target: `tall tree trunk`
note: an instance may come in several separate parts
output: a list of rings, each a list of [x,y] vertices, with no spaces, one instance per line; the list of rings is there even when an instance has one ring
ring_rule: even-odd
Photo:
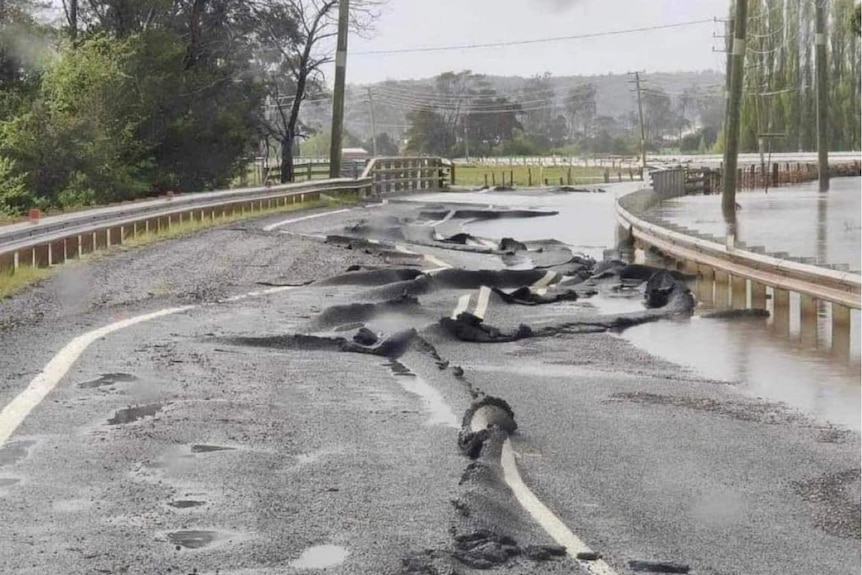
[[[295,138],[292,130],[289,130],[282,139],[281,144],[282,149],[281,152],[280,179],[281,183],[289,183],[293,182],[295,177],[294,162],[294,144]]]

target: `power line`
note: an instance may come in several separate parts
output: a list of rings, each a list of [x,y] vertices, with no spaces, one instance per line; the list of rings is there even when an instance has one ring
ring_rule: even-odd
[[[515,41],[498,42],[478,44],[467,44],[444,46],[432,46],[386,50],[376,50],[352,52],[350,56],[384,55],[414,53],[449,51],[479,49],[547,43],[630,34],[693,26],[702,24],[713,23],[715,19],[703,19],[662,25],[591,33],[584,34]]]

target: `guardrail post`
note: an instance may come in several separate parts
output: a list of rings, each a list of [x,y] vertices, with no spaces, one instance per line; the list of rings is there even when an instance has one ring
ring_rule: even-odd
[[[730,302],[730,276],[726,272],[719,270],[715,270],[714,275],[715,292],[714,307],[718,310],[723,310],[728,309]]]
[[[752,281],[751,284],[751,307],[754,309],[766,309],[766,285]]]
[[[850,353],[851,339],[851,309],[847,307],[838,304],[832,303],[831,308],[832,323],[831,328],[832,352],[842,358],[848,358]]]
[[[94,251],[104,249],[108,246],[108,234],[106,229],[103,229],[94,231]]]
[[[709,275],[700,275],[695,285],[695,295],[698,301],[709,307],[714,307],[714,276],[711,272]]]
[[[49,244],[49,266],[58,265],[65,263],[66,245],[65,239],[61,239]]]
[[[33,267],[48,267],[50,264],[50,244],[43,244],[33,248]]]
[[[773,327],[778,334],[782,336],[787,336],[790,332],[790,295],[788,291],[780,288],[773,288]]]
[[[800,294],[800,334],[802,341],[812,347],[816,347],[818,338],[818,316],[817,312],[818,308],[818,303],[816,299],[806,294]]]
[[[744,278],[735,276],[731,276],[731,309],[746,309],[747,305],[747,280]]]

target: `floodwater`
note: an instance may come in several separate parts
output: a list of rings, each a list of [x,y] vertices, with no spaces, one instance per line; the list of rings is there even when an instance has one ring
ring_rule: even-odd
[[[737,194],[737,202],[741,207],[737,213],[737,239],[743,241],[749,246],[763,246],[767,252],[787,252],[790,256],[813,258],[819,263],[848,265],[851,270],[861,270],[860,245],[862,241],[862,178],[832,178],[830,192],[819,193],[817,182],[772,189],[768,191],[745,191]],[[654,212],[669,222],[708,234],[723,237],[726,229],[721,212],[720,196],[688,196],[667,201]]]
[[[821,324],[814,334],[807,333],[798,320],[799,298],[791,297],[790,319],[783,323],[773,320],[710,320],[696,316],[689,320],[648,323],[626,330],[619,336],[644,350],[685,367],[702,377],[737,384],[740,390],[751,396],[784,403],[817,419],[859,430],[862,426],[860,404],[860,316],[853,311],[851,337],[844,354],[830,351],[829,314],[820,309]],[[615,247],[614,197],[641,187],[636,183],[608,187],[605,194],[560,194],[535,191],[432,196],[431,201],[468,203],[525,208],[549,208],[560,212],[558,216],[517,220],[494,220],[468,224],[465,229],[476,236],[497,239],[508,236],[520,240],[557,239],[590,256],[601,259],[604,250]],[[829,253],[850,263],[859,261],[859,238],[857,229],[854,249],[844,237],[844,218],[859,220],[859,178],[832,181],[834,194],[828,201],[831,214],[827,238],[841,238],[829,246]],[[816,202],[800,206],[810,194],[808,185],[800,191],[785,189],[769,193],[765,201],[776,211],[775,205],[780,197],[790,198],[790,213],[801,219],[813,212],[815,221],[809,227],[816,236]],[[593,304],[606,314],[642,309],[638,299],[594,299]],[[713,287],[695,283],[691,286],[700,303],[698,313],[712,309],[717,292]],[[755,203],[743,197],[741,213],[756,214]],[[779,217],[763,206],[760,218]],[[743,220],[742,231],[755,229],[752,220]],[[848,207],[854,201],[846,190],[855,189],[855,209]],[[777,247],[772,249],[786,251],[791,249]],[[416,200],[429,201],[428,196]]]

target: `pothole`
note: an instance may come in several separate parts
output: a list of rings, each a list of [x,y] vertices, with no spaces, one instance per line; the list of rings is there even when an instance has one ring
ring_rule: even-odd
[[[147,417],[153,417],[157,413],[163,409],[163,405],[159,404],[151,404],[147,405],[131,407],[117,411],[114,416],[106,421],[110,425],[121,425],[135,422]]]
[[[303,551],[299,558],[291,562],[290,566],[297,569],[325,569],[337,566],[341,564],[345,561],[349,554],[348,550],[341,546],[331,545],[328,544],[311,547]]]
[[[223,451],[231,451],[236,449],[232,447],[214,445],[200,444],[196,444],[191,446],[191,453],[195,454],[200,453],[207,453]]]
[[[129,383],[138,381],[138,377],[127,373],[106,373],[95,379],[77,384],[78,387],[84,389],[89,389],[103,387],[113,385],[119,383]]]
[[[179,509],[184,509],[193,508],[205,505],[205,501],[189,500],[176,500],[168,503],[169,506]]]
[[[214,531],[194,530],[186,530],[173,532],[167,534],[168,541],[177,547],[178,551],[180,548],[195,549],[199,549],[207,546],[214,542],[218,536],[218,532]]]

